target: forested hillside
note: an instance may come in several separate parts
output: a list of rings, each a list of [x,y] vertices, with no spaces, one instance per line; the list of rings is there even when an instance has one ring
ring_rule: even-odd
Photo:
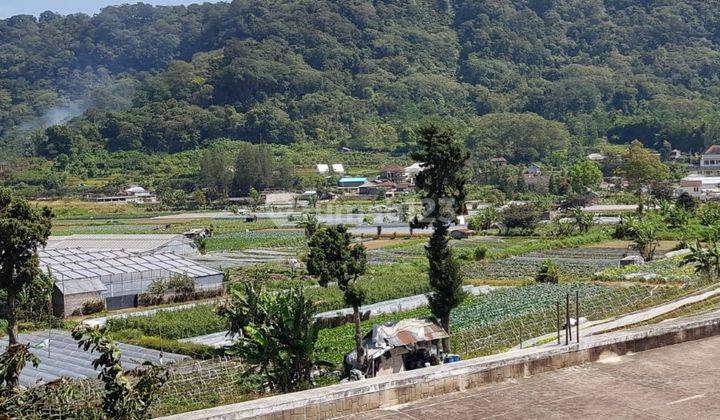
[[[543,160],[573,144],[591,146],[604,137],[618,143],[637,139],[656,149],[678,148],[697,152],[719,136],[720,4],[701,0],[288,0],[282,1],[236,0],[232,2],[184,7],[153,7],[143,4],[107,8],[97,16],[44,14],[38,18],[20,15],[0,22],[0,127],[6,150],[46,158],[87,159],[87,155],[118,151],[175,152],[199,148],[220,137],[259,143],[294,144],[304,142],[324,147],[401,153],[413,147],[413,128],[422,120],[436,118],[457,127],[478,159],[502,153],[512,162]],[[38,130],[74,117],[68,125]]]

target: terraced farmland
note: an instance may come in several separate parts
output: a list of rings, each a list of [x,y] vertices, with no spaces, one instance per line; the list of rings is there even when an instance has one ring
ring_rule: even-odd
[[[621,258],[625,255],[625,250],[617,248],[587,248],[580,247],[529,253],[498,260],[473,262],[464,265],[463,270],[468,278],[479,279],[499,279],[522,278],[533,278],[544,259],[550,259],[559,265],[561,274],[565,278],[575,280],[590,277],[594,274],[610,267],[617,267]]]

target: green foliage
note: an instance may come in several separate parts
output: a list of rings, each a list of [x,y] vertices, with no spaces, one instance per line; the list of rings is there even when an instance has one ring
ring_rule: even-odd
[[[500,215],[494,206],[490,206],[480,210],[477,214],[469,218],[468,223],[468,228],[472,230],[476,231],[489,230],[493,223],[500,221]]]
[[[151,317],[137,317],[117,318],[108,320],[107,327],[110,332],[114,332],[127,329],[137,329],[149,336],[158,336],[170,339],[176,339],[193,337],[223,330],[224,324],[223,319],[213,314],[210,305],[200,305],[183,311],[161,310]]]
[[[551,283],[558,284],[560,275],[559,271],[559,267],[556,263],[549,259],[545,259],[541,264],[537,274],[536,273],[535,280],[539,283]]]
[[[105,302],[102,300],[97,300],[93,301],[87,301],[83,303],[81,310],[81,315],[89,315],[101,312],[105,310]]]
[[[701,224],[705,226],[712,226],[720,224],[720,204],[716,203],[704,203],[697,211],[697,215]]]
[[[17,344],[17,337],[18,333],[17,322],[18,313],[17,306],[19,295],[25,290],[27,300],[46,297],[47,286],[41,296],[27,296],[39,291],[32,286],[40,274],[37,252],[38,248],[45,245],[51,229],[52,211],[46,207],[41,209],[33,207],[26,201],[15,196],[0,186],[0,291],[4,292],[6,303],[3,307],[3,316],[8,322],[7,328],[9,345]],[[17,377],[9,379],[6,384],[11,388],[17,385]]]
[[[245,282],[242,291],[235,290],[228,301],[218,308],[218,313],[227,320],[230,331],[238,336],[229,353],[239,356],[250,367],[245,373],[262,376],[264,382],[262,389],[269,388],[276,391],[288,392],[312,385],[312,371],[321,363],[314,353],[320,327],[315,318],[315,307],[312,301],[305,297],[301,288],[297,287],[277,293],[268,293],[262,287],[251,282]]]
[[[20,375],[27,363],[31,363],[34,367],[38,367],[40,362],[39,358],[30,352],[29,344],[11,344],[0,357],[0,399],[5,398],[7,394],[11,394],[16,392],[17,382]]]
[[[512,163],[530,163],[547,158],[554,152],[564,151],[570,144],[570,134],[562,123],[547,120],[538,115],[530,113],[521,114],[503,113],[483,115],[470,122],[471,131],[467,138],[468,146],[478,158],[483,159],[497,156],[504,157]]]
[[[717,243],[713,243],[707,248],[703,248],[698,240],[697,243],[689,246],[690,253],[684,256],[680,263],[681,266],[688,265],[694,266],[696,274],[698,273],[716,278],[720,278],[720,248]]]
[[[531,203],[525,204],[512,204],[505,209],[502,214],[503,222],[507,230],[517,229],[524,232],[532,233],[535,229],[540,219],[542,212],[535,204]]]
[[[85,351],[99,352],[99,356],[92,364],[94,369],[101,368],[98,378],[104,383],[103,410],[108,419],[145,419],[150,417],[150,407],[168,378],[168,372],[162,367],[146,362],[131,373],[125,373],[121,363],[121,353],[119,347],[108,335],[105,327],[92,327],[80,325],[72,331],[73,338],[78,341],[78,346]]]
[[[589,160],[585,160],[580,163],[575,164],[570,167],[569,170],[570,183],[574,191],[581,192],[598,188],[603,179],[603,174],[599,167],[595,162]]]
[[[484,260],[486,257],[488,253],[488,249],[483,246],[479,246],[475,248],[473,252],[473,256],[476,261]]]
[[[634,243],[634,247],[638,250],[640,254],[647,262],[654,258],[655,251],[659,243],[659,236],[663,229],[663,224],[660,216],[655,213],[648,213],[648,214],[629,219],[627,226],[628,235]]]
[[[669,177],[669,168],[661,162],[660,158],[647,149],[638,141],[633,141],[623,156],[622,164],[617,170],[617,174],[624,177],[635,190],[638,198],[639,210],[642,214],[643,206],[643,189],[652,184],[663,181]]]
[[[320,222],[315,214],[311,213],[306,213],[300,221],[296,225],[296,227],[304,229],[305,237],[308,239],[312,237],[324,224]]]

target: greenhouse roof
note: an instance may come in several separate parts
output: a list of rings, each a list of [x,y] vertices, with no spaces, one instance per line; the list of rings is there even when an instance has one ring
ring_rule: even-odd
[[[30,387],[53,381],[62,377],[83,379],[88,378],[96,378],[98,373],[92,366],[92,361],[98,357],[97,353],[86,352],[78,348],[77,342],[71,336],[69,332],[60,330],[46,330],[24,334],[20,334],[18,342],[30,344],[30,351],[40,359],[40,365],[36,368],[29,364],[24,368],[20,376],[20,382],[23,386]],[[118,343],[121,351],[121,359],[123,366],[126,370],[134,369],[146,361],[156,363],[173,363],[189,358],[186,356],[154,350],[122,343]],[[6,341],[0,341],[0,353],[4,352],[7,345]]]
[[[98,251],[123,249],[135,252],[146,252],[153,251],[172,243],[192,243],[192,241],[179,234],[80,234],[68,236],[51,236],[44,250],[81,248],[88,250]]]
[[[106,276],[161,270],[174,274],[196,277],[212,276],[221,274],[219,271],[203,266],[172,253],[167,253],[148,255],[135,254],[120,250],[104,251],[93,251],[76,248],[69,249],[43,250],[39,252],[40,266],[43,271],[48,271],[55,280],[63,282],[57,286],[65,294],[83,293],[93,291],[101,291],[105,289],[98,281],[80,285],[78,280],[99,279]]]

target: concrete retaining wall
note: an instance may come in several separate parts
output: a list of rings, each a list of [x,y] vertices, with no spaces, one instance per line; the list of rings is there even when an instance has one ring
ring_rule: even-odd
[[[720,314],[712,313],[622,332],[617,332],[589,338],[578,344],[539,349],[527,349],[511,353],[472,359],[453,364],[400,373],[392,376],[336,385],[172,416],[165,418],[175,420],[256,418],[261,419],[326,419],[386,407],[511,379],[524,377],[552,370],[600,360],[605,357],[637,352],[720,334]]]

